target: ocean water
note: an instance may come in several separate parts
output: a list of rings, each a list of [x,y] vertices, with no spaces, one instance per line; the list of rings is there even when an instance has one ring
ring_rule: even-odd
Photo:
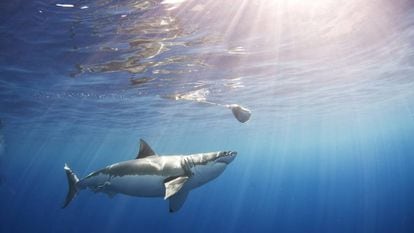
[[[226,1],[210,0],[57,0],[0,1],[0,233],[57,232],[255,232],[305,233],[340,232],[414,233],[414,3],[410,0],[259,0],[255,1],[239,0]],[[81,191],[67,208],[61,209],[68,187],[63,167],[66,162],[81,177],[110,164],[135,158],[140,137],[145,139],[158,154],[187,154],[223,150],[237,150],[238,156],[217,179],[191,192],[181,210],[175,213],[168,213],[168,202],[160,198],[142,198],[120,195],[110,198],[105,194]],[[247,123],[239,123],[229,110],[219,105],[202,104],[204,100],[222,105],[238,104],[252,110],[252,116]]]

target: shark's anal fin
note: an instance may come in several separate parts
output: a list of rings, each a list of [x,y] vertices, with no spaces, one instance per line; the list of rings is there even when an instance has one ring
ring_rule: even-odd
[[[140,139],[140,146],[139,151],[136,157],[136,159],[144,158],[149,156],[153,156],[156,155],[156,154],[148,144],[142,139]]]
[[[182,190],[178,192],[169,199],[169,212],[175,212],[179,210],[183,205],[189,192],[187,189],[182,189]]]
[[[181,190],[188,178],[187,176],[181,176],[171,179],[166,179],[165,184],[164,182],[165,190],[165,196],[164,198],[165,200],[169,198]]]

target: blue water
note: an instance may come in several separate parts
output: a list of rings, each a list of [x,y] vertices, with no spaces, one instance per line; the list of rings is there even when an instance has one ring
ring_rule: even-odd
[[[340,232],[414,233],[414,59],[414,3],[409,0],[319,0],[311,1],[299,0],[219,1],[215,0],[159,1],[106,0],[18,1],[0,2],[0,233],[53,232],[297,232],[305,233]],[[63,167],[66,162],[81,177],[112,163],[135,158],[140,137],[145,139],[158,154],[187,154],[223,150],[237,150],[238,156],[217,179],[191,192],[182,209],[174,214],[168,213],[168,202],[160,198],[139,198],[120,195],[110,198],[104,194],[82,191],[65,210],[60,208],[67,192],[66,178]],[[198,103],[204,100],[221,104],[239,104],[253,111],[251,119],[245,123],[238,122],[226,108]],[[173,96],[185,96],[178,101]]]

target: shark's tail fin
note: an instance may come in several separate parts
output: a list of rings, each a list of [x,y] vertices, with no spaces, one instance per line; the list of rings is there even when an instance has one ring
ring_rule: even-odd
[[[79,190],[76,186],[76,185],[79,181],[78,177],[74,174],[72,170],[69,168],[67,164],[65,164],[64,169],[66,173],[67,177],[68,184],[69,188],[65,201],[62,207],[63,208],[65,208],[71,201],[76,195]]]

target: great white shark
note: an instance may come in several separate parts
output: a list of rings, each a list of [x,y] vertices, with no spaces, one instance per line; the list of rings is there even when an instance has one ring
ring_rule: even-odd
[[[165,200],[169,199],[169,211],[174,212],[179,210],[185,201],[188,194],[191,190],[209,182],[217,177],[224,171],[228,164],[232,162],[236,156],[238,152],[230,151],[224,151],[185,155],[180,155],[158,156],[144,140],[140,139],[140,146],[139,151],[135,159],[127,161],[116,163],[94,172],[80,180],[69,167],[66,163],[64,167],[67,177],[69,188],[67,195],[62,208],[67,206],[80,190],[87,188],[95,192],[102,192],[107,194],[111,197],[118,193],[132,196],[143,197],[164,197]]]

